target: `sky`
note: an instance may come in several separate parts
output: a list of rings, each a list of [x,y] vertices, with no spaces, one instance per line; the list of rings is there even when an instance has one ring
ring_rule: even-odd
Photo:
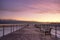
[[[0,4],[1,2],[0,7],[0,19],[10,19],[19,20],[28,21],[32,21],[45,22],[60,22],[60,0],[0,0]]]

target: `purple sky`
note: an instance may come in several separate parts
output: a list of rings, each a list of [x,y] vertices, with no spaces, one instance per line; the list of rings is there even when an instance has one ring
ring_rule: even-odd
[[[60,0],[0,0],[1,4],[0,5],[0,19],[13,19],[20,20],[33,21],[37,21],[42,22],[40,21],[45,22],[57,22],[55,21],[59,22],[60,22],[59,19],[60,21]],[[51,19],[52,19],[52,20],[51,21]],[[57,20],[55,20],[55,19],[56,19]]]

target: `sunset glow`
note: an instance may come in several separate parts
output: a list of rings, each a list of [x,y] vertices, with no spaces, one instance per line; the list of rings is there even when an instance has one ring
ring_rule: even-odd
[[[0,0],[2,5],[1,4],[0,11],[0,19],[9,19],[20,20],[27,21],[31,21],[44,22],[60,22],[60,0]]]

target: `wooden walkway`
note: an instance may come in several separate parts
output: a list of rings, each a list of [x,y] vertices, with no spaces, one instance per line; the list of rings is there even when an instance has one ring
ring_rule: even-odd
[[[0,40],[60,40],[60,39],[57,39],[53,36],[48,35],[44,35],[44,33],[39,30],[41,29],[37,28],[35,28],[32,24],[31,26],[27,26],[24,28],[14,32],[10,34],[0,38]]]

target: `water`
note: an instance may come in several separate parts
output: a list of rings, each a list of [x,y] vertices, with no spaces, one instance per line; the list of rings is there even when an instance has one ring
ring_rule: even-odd
[[[25,26],[17,26],[13,27],[4,27],[4,35],[6,35],[13,32],[18,30],[24,27]],[[0,37],[4,36],[3,35],[3,27],[0,27]]]
[[[0,37],[3,36],[3,28],[1,26],[0,31]]]

